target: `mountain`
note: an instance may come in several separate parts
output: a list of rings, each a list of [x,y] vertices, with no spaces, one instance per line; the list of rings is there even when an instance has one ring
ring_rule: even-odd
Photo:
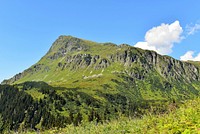
[[[168,56],[162,56],[153,51],[144,50],[130,46],[126,44],[117,45],[112,43],[98,43],[69,36],[60,36],[53,44],[48,52],[34,65],[22,72],[9,79],[2,82],[0,88],[0,112],[4,118],[6,128],[12,129],[27,128],[32,128],[36,129],[56,127],[62,127],[72,123],[76,125],[82,122],[95,120],[99,122],[117,117],[120,115],[135,117],[139,117],[153,109],[156,112],[165,112],[167,103],[175,102],[196,97],[199,95],[200,83],[200,64],[197,62],[183,62]],[[13,116],[7,116],[9,112]]]
[[[16,75],[12,78],[8,80],[4,80],[1,84],[17,84],[29,81],[43,81],[53,86],[57,86],[71,88],[81,88],[93,90],[94,86],[99,89],[103,89],[105,88],[111,90],[116,91],[117,87],[123,85],[127,89],[138,90],[144,99],[151,98],[151,96],[158,98],[167,98],[175,96],[176,97],[179,92],[185,92],[184,97],[190,96],[192,94],[190,90],[197,92],[198,83],[200,80],[199,66],[200,64],[195,62],[182,62],[171,57],[167,56],[162,56],[153,51],[147,51],[124,44],[118,46],[112,43],[98,43],[77,38],[70,36],[60,36],[53,44],[52,46],[45,56],[41,58],[41,60],[23,72]],[[155,97],[154,91],[159,91]],[[146,92],[152,92],[150,94]]]

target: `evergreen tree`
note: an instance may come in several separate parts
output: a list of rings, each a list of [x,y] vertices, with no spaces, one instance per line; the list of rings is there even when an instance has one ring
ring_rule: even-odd
[[[0,132],[4,131],[3,130],[3,127],[4,123],[3,122],[3,118],[1,114],[0,115]]]

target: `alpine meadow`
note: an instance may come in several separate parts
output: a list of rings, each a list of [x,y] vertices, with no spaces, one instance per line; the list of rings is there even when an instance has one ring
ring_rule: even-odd
[[[177,1],[169,0],[165,1],[155,0],[151,1],[137,0],[100,0],[75,0],[71,1],[61,0],[57,1],[37,0],[31,1],[1,0],[0,5],[0,116],[0,134],[200,134],[200,49],[199,45],[200,39],[200,23],[199,0]]]

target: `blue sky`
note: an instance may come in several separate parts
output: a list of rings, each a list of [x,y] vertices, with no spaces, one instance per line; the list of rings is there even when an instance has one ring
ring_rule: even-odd
[[[198,57],[200,50],[198,46],[200,43],[200,17],[199,6],[200,2],[197,0],[169,0],[165,1],[157,0],[86,0],[56,0],[36,0],[32,1],[24,0],[1,0],[0,3],[0,71],[0,81],[6,78],[8,78],[22,71],[38,61],[48,50],[59,35],[70,35],[98,42],[112,42],[118,44],[125,43],[134,46],[139,42],[148,45],[162,54],[167,54],[179,60],[182,55],[182,60],[198,60],[200,56]],[[147,35],[152,35],[157,37],[160,30],[164,35],[161,41],[159,40],[152,42],[150,37]],[[161,47],[157,45],[169,47],[165,52],[159,50]],[[167,45],[163,45],[161,44],[163,40],[169,40]],[[172,33],[169,31],[170,27],[173,27]],[[168,29],[168,32],[162,31]],[[175,36],[170,36],[175,33]]]

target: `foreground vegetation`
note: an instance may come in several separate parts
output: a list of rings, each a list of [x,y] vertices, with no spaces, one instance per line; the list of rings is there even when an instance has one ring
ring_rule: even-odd
[[[99,99],[80,91],[82,89],[70,89],[58,87],[53,87],[43,82],[27,82],[22,84],[13,86],[7,85],[0,85],[0,113],[2,117],[2,122],[1,129],[4,131],[19,131],[28,129],[39,130],[46,130],[57,127],[59,128],[63,128],[71,124],[77,126],[86,122],[91,122],[95,121],[99,123],[116,119],[122,115],[125,117],[139,118],[151,111],[154,113],[162,113],[167,111],[167,106],[173,102],[161,100],[145,100],[141,98],[138,101],[136,97],[127,96],[129,92],[126,90],[127,93],[119,93],[113,94],[107,91],[107,93],[98,92]]]
[[[145,100],[142,96],[141,90],[134,88],[131,89],[132,83],[128,81],[125,83],[120,83],[115,94],[104,86],[104,90],[96,90],[95,94],[91,95],[83,89],[76,88],[72,89],[61,87],[54,87],[42,82],[27,82],[15,85],[0,85],[0,133],[14,131],[19,132],[27,130],[30,132],[24,132],[29,134],[32,129],[34,134],[38,131],[42,131],[42,133],[111,133],[150,133],[152,130],[152,133],[163,131],[168,133],[183,131],[196,131],[200,128],[198,120],[200,116],[200,109],[198,109],[200,100],[199,99],[195,100],[195,99],[199,92],[191,92],[196,90],[190,90],[190,98],[188,97],[189,93],[184,92],[180,92],[175,95],[170,94],[170,92],[161,92],[166,95],[169,94],[175,98],[166,100],[165,100],[158,96],[161,99],[151,100]],[[50,130],[53,128],[57,128],[59,130]],[[130,86],[130,88],[125,89],[125,86]],[[188,100],[192,98],[193,95],[193,102]],[[185,104],[179,104],[184,100]],[[180,109],[176,110],[179,105]],[[140,87],[144,87],[141,84]],[[146,93],[150,95],[150,92]]]
[[[65,128],[61,129],[53,129],[41,132],[43,134],[53,134],[55,133],[66,134],[64,133],[71,134],[121,134],[130,133],[135,134],[150,133],[154,134],[158,133],[167,134],[175,133],[176,134],[183,133],[188,134],[186,133],[199,134],[200,132],[200,99],[196,99],[194,100],[190,100],[186,101],[182,104],[181,104],[179,108],[173,104],[169,105],[167,113],[156,115],[154,115],[150,113],[149,114],[144,116],[140,119],[132,119],[124,117],[121,117],[120,119],[109,122],[105,122],[102,124],[98,124],[94,122],[86,123],[82,123],[80,126],[76,127],[73,125],[69,125]],[[35,133],[37,132],[32,132],[28,131],[30,132],[23,132],[26,133]]]

